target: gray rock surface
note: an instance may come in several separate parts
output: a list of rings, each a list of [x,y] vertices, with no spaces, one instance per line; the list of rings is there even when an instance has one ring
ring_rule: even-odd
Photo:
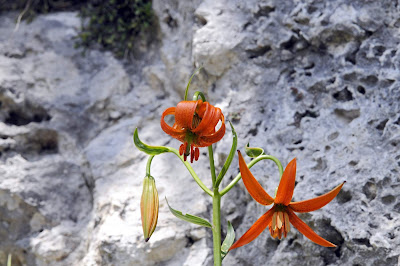
[[[30,24],[22,23],[14,34],[16,13],[0,14],[0,264],[4,264],[8,254],[13,254],[14,265],[212,265],[212,242],[209,230],[177,220],[168,210],[164,197],[177,209],[210,219],[211,203],[173,154],[154,158],[152,171],[160,195],[160,211],[157,229],[147,244],[143,240],[140,218],[140,199],[147,156],[135,149],[132,140],[133,131],[138,126],[141,139],[150,144],[178,147],[179,143],[163,133],[159,125],[161,111],[181,101],[187,81],[196,66],[203,65],[204,69],[193,80],[191,92],[202,89],[212,103],[222,108],[227,120],[232,121],[239,136],[238,148],[242,149],[248,142],[279,158],[284,165],[296,156],[298,166],[294,200],[303,200],[325,193],[343,181],[348,181],[336,199],[322,209],[299,216],[318,233],[339,247],[334,249],[319,247],[293,229],[285,240],[273,240],[267,231],[251,243],[230,253],[224,260],[225,265],[398,265],[400,253],[400,87],[399,79],[400,7],[396,1],[317,1],[183,1],[152,1],[159,23],[150,46],[141,46],[137,55],[128,62],[115,59],[110,52],[90,50],[84,55],[73,47],[80,23],[75,13],[56,13],[38,17]],[[230,219],[239,238],[268,208],[254,202],[241,182],[223,198],[223,228]],[[251,170],[271,195],[278,183],[277,169],[270,161],[262,161]],[[231,144],[231,134],[228,129],[226,137],[214,147],[217,169],[221,168]],[[194,167],[207,186],[211,184],[205,148]],[[236,157],[222,185],[227,184],[238,172]]]

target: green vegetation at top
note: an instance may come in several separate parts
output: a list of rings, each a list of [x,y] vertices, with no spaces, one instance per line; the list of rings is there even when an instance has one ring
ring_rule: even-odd
[[[29,22],[38,14],[60,11],[73,10],[79,10],[82,21],[82,26],[76,42],[76,47],[89,48],[96,44],[101,45],[104,49],[112,51],[116,56],[121,57],[128,54],[133,51],[135,42],[138,38],[143,38],[146,30],[150,28],[154,23],[154,19],[151,0],[89,0],[85,1],[75,0],[17,0],[13,1],[5,0],[0,0],[0,12],[15,10],[19,10],[21,17]]]
[[[95,43],[102,45],[105,49],[113,51],[118,57],[122,57],[132,51],[134,47],[135,39],[143,37],[142,35],[152,24],[154,20],[152,10],[151,1],[147,0],[91,0],[87,6],[83,7],[80,13],[83,19],[88,18],[88,23],[83,23],[81,32],[79,36],[78,46],[89,47]]]

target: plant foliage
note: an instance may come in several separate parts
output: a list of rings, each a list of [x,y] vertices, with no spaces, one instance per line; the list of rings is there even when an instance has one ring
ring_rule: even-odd
[[[75,0],[17,0],[13,1],[5,0],[0,0],[0,12],[15,10],[21,11],[20,16],[29,22],[34,19],[36,15],[50,12],[70,10],[80,10],[80,16],[82,19],[82,26],[76,42],[76,47],[88,48],[98,44],[104,49],[112,51],[119,57],[126,55],[133,51],[137,39],[144,37],[144,33],[150,26],[154,24],[154,16],[152,10],[152,4],[151,0],[89,0],[85,1]]]
[[[8,0],[0,0],[0,12],[15,10],[22,12],[23,18],[29,22],[30,22],[39,14],[44,14],[52,12],[72,10],[80,9],[78,8],[89,1],[71,0],[16,0],[12,1]]]
[[[89,47],[97,42],[99,44],[106,49],[113,51],[117,56],[121,57],[132,51],[134,47],[135,40],[140,37],[149,26],[152,25],[154,19],[152,14],[151,1],[147,0],[91,0],[87,6],[83,7],[80,14],[83,19],[82,30],[79,35],[80,39],[76,46]],[[85,22],[86,19],[90,20]]]

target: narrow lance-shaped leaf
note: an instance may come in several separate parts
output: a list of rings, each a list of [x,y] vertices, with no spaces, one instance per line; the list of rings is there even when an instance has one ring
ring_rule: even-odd
[[[233,126],[231,122],[229,121],[231,128],[233,137],[233,141],[231,149],[227,159],[221,170],[221,171],[218,175],[217,179],[216,186],[220,186],[219,185],[226,173],[229,168],[232,161],[236,152],[237,144],[237,135]]]
[[[227,157],[224,165],[221,170],[221,171],[218,175],[217,179],[216,186],[220,186],[219,185],[224,177],[226,173],[231,165],[234,156],[235,156],[237,145],[237,135],[235,129],[230,121],[229,122],[229,123],[231,126],[233,138],[232,143],[232,147],[230,153],[229,151],[228,159]]]
[[[206,220],[197,216],[192,215],[188,214],[183,215],[181,211],[178,211],[172,208],[169,204],[167,200],[167,198],[165,198],[170,211],[174,215],[178,218],[192,223],[206,227],[212,228],[212,225]]]
[[[144,143],[139,139],[138,132],[137,128],[136,127],[133,137],[135,145],[140,151],[144,152],[149,155],[158,155],[162,153],[169,152],[169,150],[167,147],[161,146],[151,146]]]
[[[249,147],[249,143],[248,143],[245,148],[245,151],[248,156],[252,158],[255,158],[263,154],[264,154],[264,150],[262,148],[256,147]]]
[[[232,224],[228,221],[227,234],[223,243],[221,247],[221,251],[222,259],[228,254],[229,250],[233,243],[235,238],[235,233]]]

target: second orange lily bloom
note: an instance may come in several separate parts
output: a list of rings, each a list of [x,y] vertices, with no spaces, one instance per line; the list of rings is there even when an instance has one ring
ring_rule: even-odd
[[[290,223],[296,228],[305,236],[317,244],[327,247],[337,247],[334,244],[324,239],[318,235],[297,216],[294,212],[310,212],[319,209],[327,204],[334,199],[341,189],[345,182],[339,185],[329,192],[325,194],[312,199],[296,202],[291,202],[295,185],[296,165],[296,159],[293,159],[287,166],[283,174],[279,185],[277,191],[275,199],[270,196],[262,187],[254,177],[247,166],[239,150],[239,166],[243,181],[250,195],[259,203],[263,205],[267,205],[274,204],[272,208],[259,218],[241,238],[231,246],[230,250],[240,247],[249,243],[257,237],[268,227],[272,237],[281,239],[282,233],[285,238],[290,230]]]

